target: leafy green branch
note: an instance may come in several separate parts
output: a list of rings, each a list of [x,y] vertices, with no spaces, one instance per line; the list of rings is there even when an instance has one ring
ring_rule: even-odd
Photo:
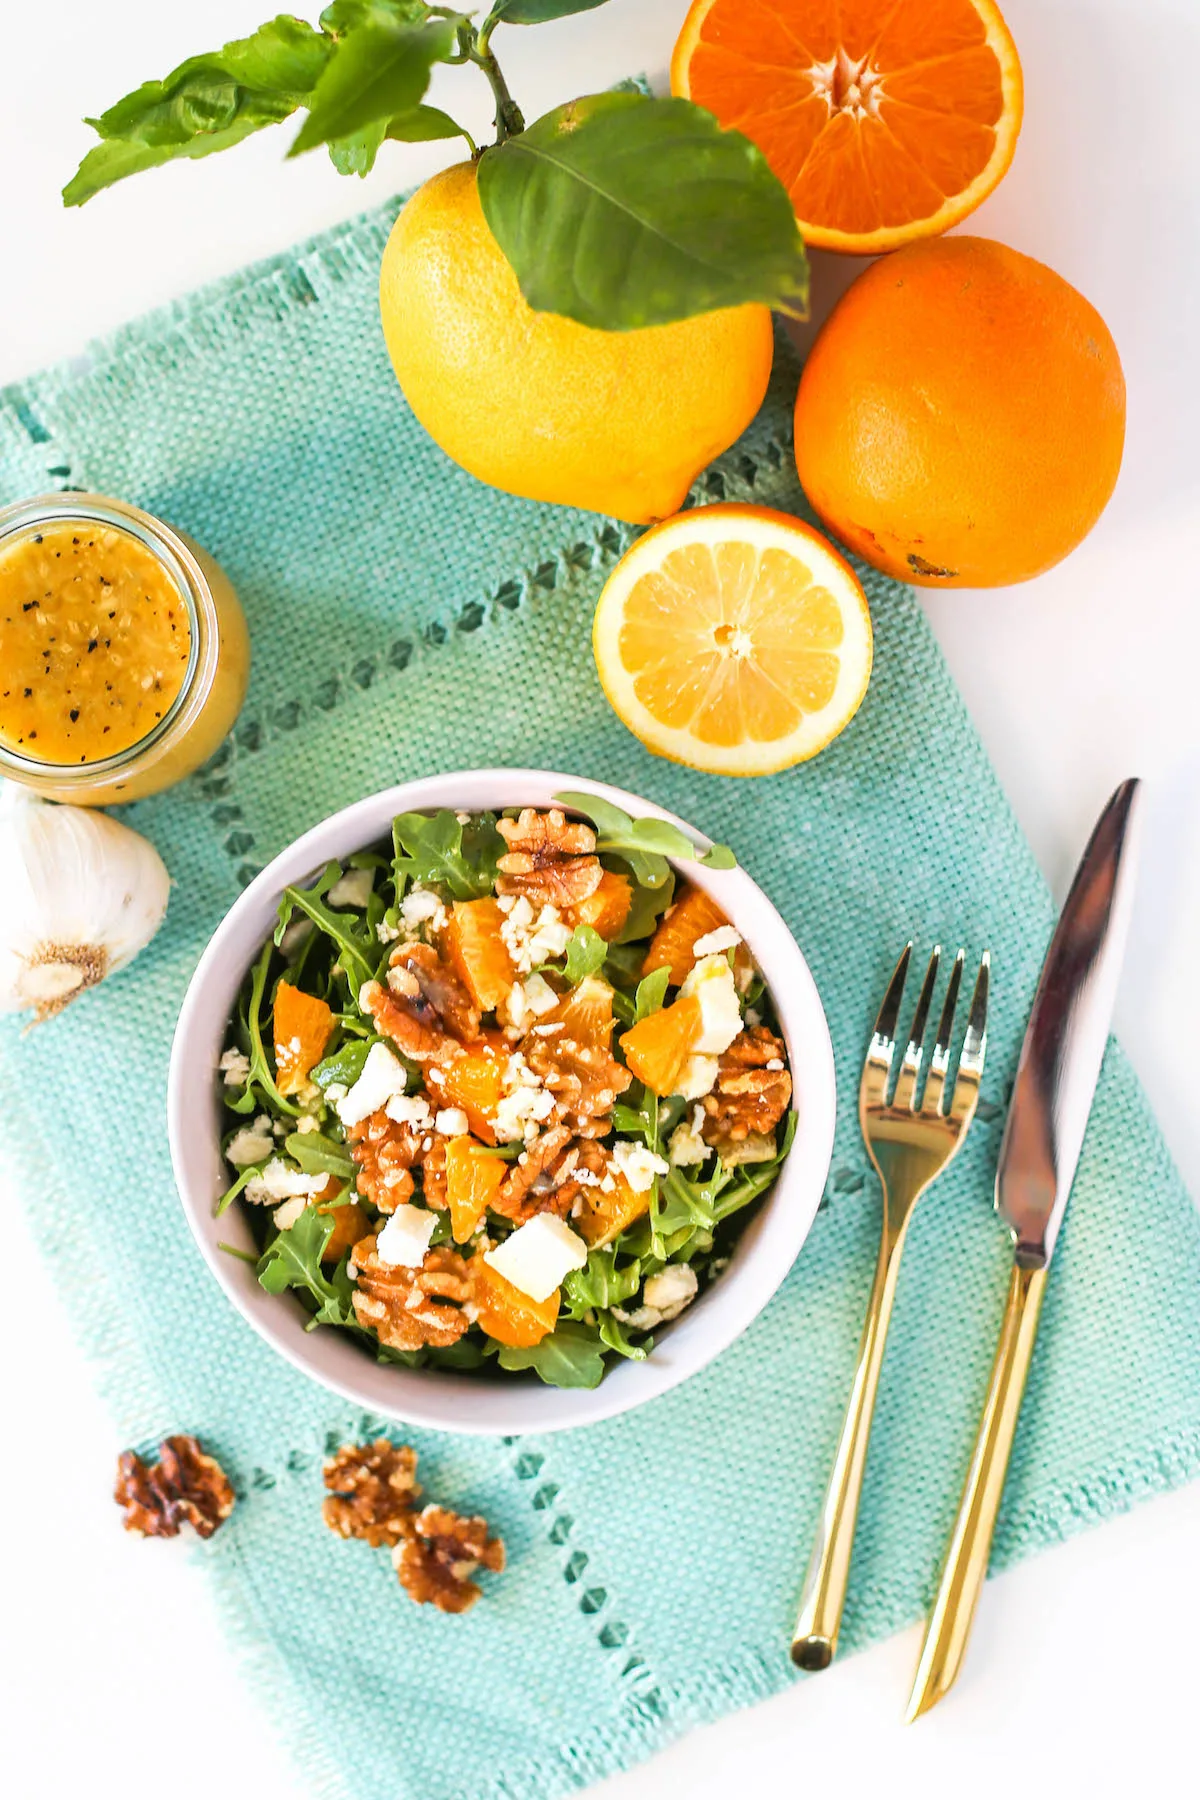
[[[100,137],[62,193],[66,206],[79,206],[119,180],[174,160],[206,158],[302,111],[307,114],[288,151],[291,158],[323,145],[339,173],[366,176],[385,142],[464,138],[478,166],[479,197],[486,219],[530,306],[600,329],[626,330],[681,320],[710,310],[758,302],[801,317],[807,305],[807,268],[802,241],[787,194],[756,146],[689,100],[622,91],[574,98],[527,126],[502,70],[492,39],[498,28],[541,24],[598,7],[604,0],[498,0],[478,26],[469,14],[421,0],[331,0],[316,26],[282,13],[248,36],[186,60],[162,79],[146,82],[88,122]],[[438,65],[460,65],[487,79],[494,103],[495,143],[481,150],[463,123],[425,99]]]

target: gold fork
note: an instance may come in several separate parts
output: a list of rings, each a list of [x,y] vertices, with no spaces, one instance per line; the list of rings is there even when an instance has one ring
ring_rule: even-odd
[[[918,1198],[956,1155],[974,1115],[985,1058],[990,952],[982,954],[953,1090],[947,1087],[955,1015],[965,959],[960,949],[950,975],[920,1107],[917,1103],[927,1024],[940,963],[941,948],[934,946],[890,1102],[888,1094],[896,1047],[895,1035],[912,949],[910,941],[899,959],[876,1019],[860,1082],[859,1120],[868,1153],[883,1185],[883,1210],[881,1244],[849,1402],[805,1580],[791,1651],[793,1663],[807,1671],[825,1670],[834,1658],[846,1592],[873,1410],[907,1228]]]

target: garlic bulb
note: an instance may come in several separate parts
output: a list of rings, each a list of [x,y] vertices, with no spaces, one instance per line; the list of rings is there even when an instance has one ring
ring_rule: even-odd
[[[39,1022],[55,1014],[80,993],[122,968],[147,944],[162,922],[168,899],[169,875],[157,851],[140,835],[102,812],[45,802],[8,783],[0,793],[0,1010],[32,1009]]]

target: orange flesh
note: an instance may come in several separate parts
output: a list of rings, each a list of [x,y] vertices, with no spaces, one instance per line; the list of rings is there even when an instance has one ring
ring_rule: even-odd
[[[322,1057],[334,1025],[332,1012],[325,1001],[296,988],[282,979],[276,989],[273,1018],[276,1082],[281,1094],[292,1095],[305,1086],[312,1068]]]
[[[485,1040],[465,1046],[460,1054],[443,1064],[430,1065],[426,1078],[441,1105],[460,1107],[466,1113],[471,1133],[490,1145],[495,1142],[491,1119],[503,1093],[503,1074],[506,1058]]]
[[[0,742],[38,761],[67,765],[86,764],[127,751],[155,729],[179,694],[187,671],[191,636],[184,598],[155,555],[133,535],[92,520],[50,525],[17,540],[0,554]]]
[[[443,938],[443,948],[481,1011],[493,1011],[508,994],[517,976],[500,931],[504,916],[495,898],[486,897],[471,901],[454,903]]]
[[[629,1070],[653,1093],[664,1096],[671,1093],[700,1031],[701,1009],[699,1001],[693,994],[676,1000],[672,1005],[648,1016],[623,1034],[620,1043]]]
[[[456,1137],[447,1144],[446,1157],[447,1198],[453,1237],[457,1243],[465,1243],[472,1235],[506,1176],[506,1165],[500,1157],[492,1154],[470,1137]]]
[[[642,968],[643,976],[663,966],[669,967],[671,985],[681,985],[695,963],[695,941],[730,922],[715,904],[701,889],[688,888],[660,922],[650,943]]]
[[[1020,68],[1006,26],[990,0],[722,0],[696,0],[672,63],[672,88],[715,113],[724,126],[742,130],[758,144],[787,190],[807,238],[820,246],[852,248],[838,237],[865,237],[936,218],[953,198],[982,187],[953,217],[959,217],[994,185],[1006,167],[1021,119]]]
[[[635,1192],[622,1177],[617,1177],[615,1188],[610,1193],[598,1188],[583,1189],[581,1211],[570,1221],[591,1249],[604,1247],[649,1210],[651,1191]]]
[[[619,637],[620,656],[641,704],[664,726],[689,730],[700,742],[721,746],[785,739],[796,731],[805,715],[821,711],[832,700],[839,676],[838,649],[845,637],[840,604],[797,557],[780,548],[764,548],[734,540],[711,545],[693,542],[667,554],[658,568],[643,575],[630,589]]]
[[[487,1264],[480,1254],[471,1260],[475,1304],[478,1308],[478,1322],[485,1332],[498,1342],[514,1347],[532,1347],[554,1329],[560,1308],[560,1291],[556,1290],[544,1301],[538,1302],[521,1292]]]
[[[629,880],[614,871],[604,870],[600,883],[594,893],[574,905],[571,915],[575,925],[588,924],[608,941],[614,939],[624,926],[632,904],[632,890]]]

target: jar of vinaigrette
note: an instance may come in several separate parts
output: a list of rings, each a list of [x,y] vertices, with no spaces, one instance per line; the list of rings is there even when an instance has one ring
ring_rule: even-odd
[[[249,673],[249,641],[243,613],[226,575],[197,545],[143,511],[103,496],[62,492],[0,509],[0,774],[52,799],[91,806],[135,800],[182,779],[211,755],[230,729],[243,700]]]

